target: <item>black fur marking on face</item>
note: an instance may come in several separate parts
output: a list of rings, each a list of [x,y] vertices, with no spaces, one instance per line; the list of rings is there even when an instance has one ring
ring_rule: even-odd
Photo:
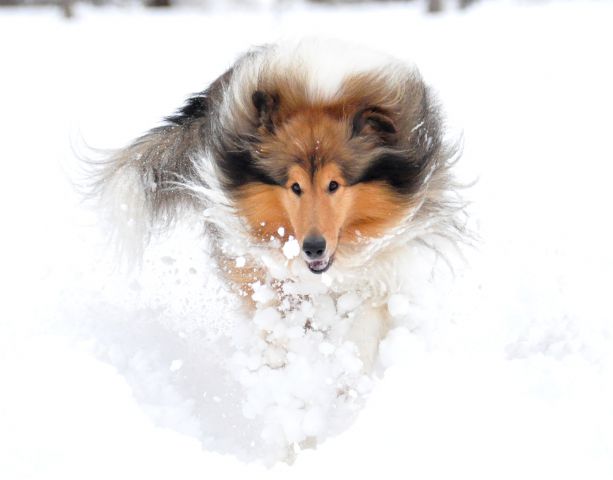
[[[414,163],[399,155],[391,154],[387,154],[380,157],[371,163],[352,184],[363,182],[383,181],[389,185],[399,193],[405,195],[413,193],[419,189],[421,180],[422,168],[427,162]]]
[[[312,182],[322,162],[321,161],[315,154],[312,154],[308,156],[307,163],[308,169],[310,173],[311,180]]]
[[[275,179],[256,164],[251,154],[247,151],[233,152],[227,151],[222,155],[222,159],[219,163],[228,188],[235,189],[250,183],[261,183],[269,185],[283,185],[286,180],[281,178]]]

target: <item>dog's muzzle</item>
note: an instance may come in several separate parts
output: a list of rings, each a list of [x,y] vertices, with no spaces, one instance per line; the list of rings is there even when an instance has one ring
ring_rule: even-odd
[[[317,274],[323,273],[331,266],[333,258],[326,254],[326,241],[324,237],[316,234],[313,234],[308,236],[304,239],[302,248],[305,260],[310,271]]]

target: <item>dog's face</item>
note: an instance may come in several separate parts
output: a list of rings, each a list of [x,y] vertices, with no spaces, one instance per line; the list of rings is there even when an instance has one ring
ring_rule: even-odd
[[[390,158],[387,144],[395,140],[396,128],[390,115],[378,108],[349,108],[345,105],[319,105],[285,111],[280,107],[271,109],[271,98],[265,98],[269,110],[261,113],[263,119],[258,136],[260,140],[252,153],[258,164],[272,179],[268,182],[248,182],[239,189],[239,208],[257,236],[264,239],[277,235],[280,227],[289,235],[293,235],[300,244],[303,258],[313,273],[321,273],[330,268],[339,245],[356,241],[361,237],[378,237],[400,222],[411,205],[410,196],[404,195],[393,184],[395,171],[389,167]],[[258,93],[253,100],[258,107]]]
[[[301,246],[303,258],[314,273],[320,273],[328,269],[333,260],[333,256],[345,226],[348,213],[353,205],[351,187],[347,183],[337,165],[333,163],[329,163],[312,172],[302,166],[295,165],[289,168],[287,181],[282,198],[282,205],[288,219],[291,230]]]

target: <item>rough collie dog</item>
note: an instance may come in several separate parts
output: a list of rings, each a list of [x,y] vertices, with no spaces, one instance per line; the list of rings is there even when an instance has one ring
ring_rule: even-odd
[[[220,270],[240,295],[245,296],[247,309],[260,301],[280,305],[286,296],[309,296],[321,286],[338,298],[346,291],[356,292],[364,302],[363,310],[348,334],[358,344],[365,362],[372,362],[376,343],[366,339],[381,338],[389,321],[385,301],[400,288],[407,264],[402,258],[417,242],[428,243],[434,237],[453,238],[459,232],[457,203],[449,170],[456,151],[444,142],[442,120],[435,99],[415,68],[387,56],[335,43],[304,41],[293,45],[269,45],[247,52],[203,92],[193,95],[179,111],[106,161],[96,186],[104,199],[111,203],[119,223],[128,233],[122,237],[142,240],[181,217],[194,214],[204,225]],[[267,284],[274,295],[259,295],[262,286]]]

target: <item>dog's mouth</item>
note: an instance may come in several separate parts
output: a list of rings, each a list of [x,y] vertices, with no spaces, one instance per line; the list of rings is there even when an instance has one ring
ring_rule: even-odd
[[[326,272],[329,269],[333,262],[334,258],[333,256],[329,257],[329,258],[310,261],[307,261],[307,265],[309,269],[312,273],[319,274]]]

